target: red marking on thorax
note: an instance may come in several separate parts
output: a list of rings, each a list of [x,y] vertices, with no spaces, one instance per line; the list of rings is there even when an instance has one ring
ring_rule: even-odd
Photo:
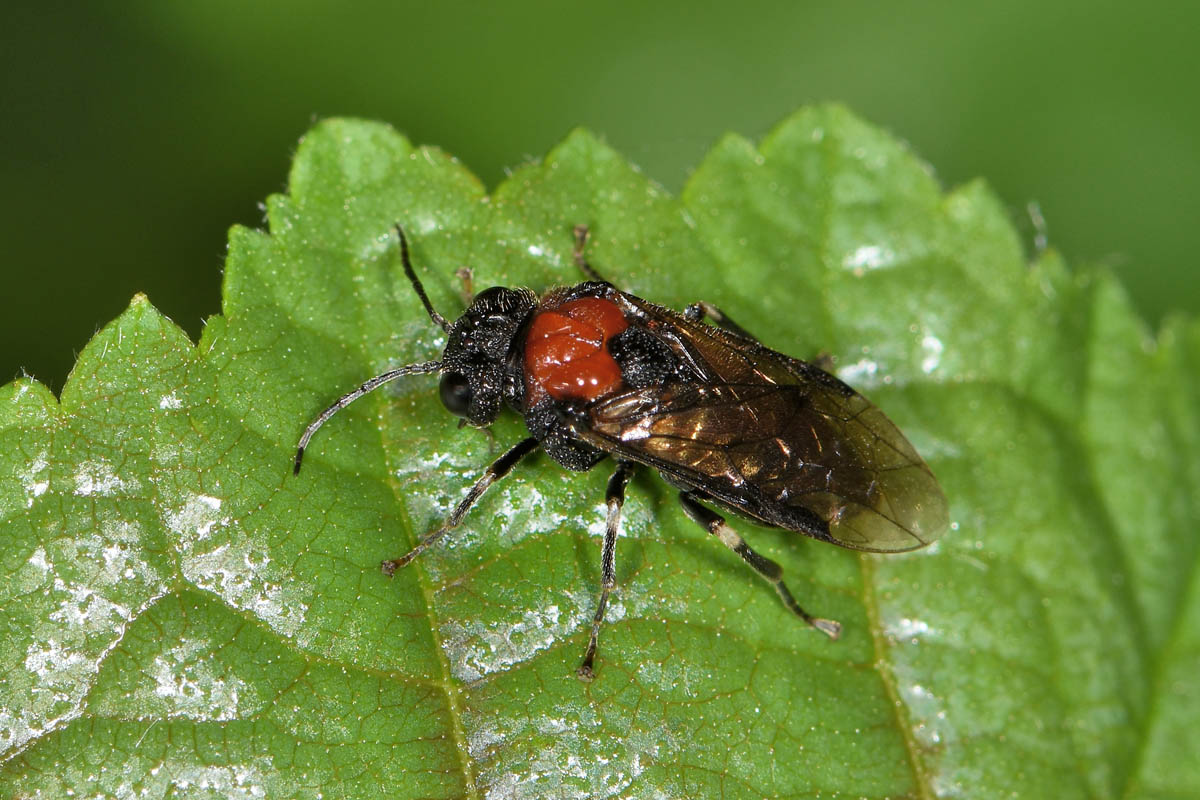
[[[555,309],[537,313],[530,326],[525,343],[526,404],[531,406],[545,394],[557,400],[593,400],[617,388],[622,379],[619,367],[607,349],[608,339],[628,328],[628,323],[623,313],[613,302],[602,298],[584,297],[563,304]]]

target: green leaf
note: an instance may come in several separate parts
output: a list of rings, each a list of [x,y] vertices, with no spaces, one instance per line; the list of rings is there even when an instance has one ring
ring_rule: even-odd
[[[1152,340],[1107,274],[1073,274],[1049,251],[1029,263],[1000,203],[978,182],[944,195],[927,168],[895,141],[835,106],[799,111],[758,146],[731,136],[717,146],[675,199],[586,132],[574,133],[541,163],[521,168],[491,195],[455,160],[373,123],[329,120],[313,130],[299,148],[287,195],[268,200],[269,233],[234,229],[226,268],[223,316],[211,318],[197,347],[140,296],[84,349],[59,401],[29,378],[0,388],[0,787],[6,797],[768,797],[855,796],[1188,797],[1200,794],[1192,728],[1200,708],[1200,592],[1196,522],[1200,517],[1200,324],[1177,318]],[[631,484],[617,557],[618,584],[593,684],[574,678],[597,597],[605,469],[570,475],[538,456],[492,490],[455,534],[389,581],[377,569],[438,523],[490,460],[524,431],[511,414],[486,433],[454,426],[429,378],[413,377],[362,400],[321,429],[299,478],[291,475],[292,450],[305,424],[335,396],[389,367],[438,357],[445,336],[429,322],[400,269],[393,226],[403,222],[434,305],[450,316],[464,305],[455,268],[472,265],[477,285],[525,285],[539,290],[579,280],[570,255],[573,224],[592,226],[591,261],[622,288],[673,307],[709,299],[777,349],[803,357],[823,351],[903,428],[940,477],[951,503],[952,529],[935,547],[905,556],[864,556],[741,522],[749,541],[782,566],[805,607],[844,623],[843,639],[831,642],[790,618],[769,588],[679,511],[671,488],[645,471]]]

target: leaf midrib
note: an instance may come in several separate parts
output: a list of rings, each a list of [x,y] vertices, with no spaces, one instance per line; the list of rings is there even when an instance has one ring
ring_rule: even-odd
[[[445,697],[450,719],[450,732],[461,769],[466,796],[472,800],[480,800],[465,731],[462,725],[462,712],[459,705],[459,695],[452,678],[451,668],[443,646],[435,608],[434,592],[427,571],[417,562],[404,567],[415,571],[416,582],[420,590],[429,626],[430,634],[440,673],[439,678],[431,683],[441,689]],[[384,481],[400,510],[410,545],[415,545],[417,538],[413,530],[402,487],[393,468],[387,466]],[[386,395],[380,394],[374,400],[376,407],[376,422],[386,466],[390,465],[392,448],[388,447],[386,418],[395,405],[387,402]],[[362,335],[363,364],[370,364],[366,344],[367,336]],[[365,331],[364,318],[360,313],[358,320],[360,331]],[[368,305],[360,303],[360,309]]]

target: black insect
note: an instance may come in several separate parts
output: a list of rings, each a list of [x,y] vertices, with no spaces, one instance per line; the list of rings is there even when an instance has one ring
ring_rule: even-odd
[[[447,409],[475,427],[491,425],[505,403],[523,415],[530,434],[487,469],[441,526],[401,557],[381,564],[386,575],[406,565],[457,526],[487,488],[538,447],[568,470],[585,471],[611,455],[617,464],[607,487],[607,526],[603,544],[601,592],[579,676],[591,679],[601,624],[615,580],[614,555],[625,488],[637,464],[648,465],[679,490],[683,510],[772,584],[787,607],[811,626],[836,639],[841,625],[806,613],[783,583],[781,566],[757,553],[706,502],[759,522],[860,551],[899,552],[923,547],[939,536],[947,525],[947,501],[929,468],[893,423],[855,390],[818,367],[765,348],[712,304],[698,302],[679,313],[623,292],[601,278],[585,259],[586,227],[576,227],[575,262],[590,280],[571,287],[553,289],[540,298],[529,290],[493,287],[478,294],[460,318],[451,324],[433,308],[411,264],[407,240],[398,227],[403,268],[433,321],[449,336],[442,359],[395,369],[374,377],[327,408],[303,432],[295,458],[296,474],[311,436],[336,412],[383,384],[406,375],[440,372],[440,396]]]

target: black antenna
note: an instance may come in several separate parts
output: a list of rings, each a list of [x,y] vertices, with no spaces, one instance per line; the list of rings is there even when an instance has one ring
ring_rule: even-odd
[[[401,377],[413,374],[425,374],[438,371],[441,367],[441,361],[431,361],[397,368],[373,377],[354,390],[344,395],[320,414],[306,429],[299,442],[294,462],[294,475],[298,475],[305,449],[313,436],[322,425],[335,414],[362,396],[384,384]]]
[[[401,226],[397,224],[396,228],[400,242],[402,262],[405,272],[433,322],[440,326],[448,334],[451,326],[446,319],[434,310],[421,282],[417,277],[411,263],[407,239]]]

